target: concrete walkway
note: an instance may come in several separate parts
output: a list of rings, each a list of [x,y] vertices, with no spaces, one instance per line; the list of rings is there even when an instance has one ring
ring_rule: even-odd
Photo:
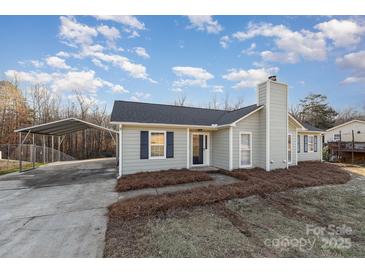
[[[63,162],[46,166],[20,174],[16,173],[0,176],[0,257],[99,257],[103,256],[105,234],[107,219],[106,215],[108,206],[117,200],[118,195],[114,191],[116,180],[115,159],[103,159],[83,161]]]
[[[154,188],[147,188],[136,190],[121,192],[119,194],[118,200],[122,200],[136,197],[146,195],[157,195],[167,193],[172,193],[180,191],[188,190],[196,188],[201,187],[212,185],[227,185],[235,183],[239,181],[238,179],[218,173],[212,173],[208,175],[210,175],[213,180],[209,181],[189,183],[169,186]]]

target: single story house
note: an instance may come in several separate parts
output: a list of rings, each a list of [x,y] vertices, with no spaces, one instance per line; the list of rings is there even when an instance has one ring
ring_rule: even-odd
[[[352,130],[354,133],[354,141],[357,142],[365,142],[365,121],[355,119],[339,125],[338,125],[327,130],[324,134],[324,139],[325,143],[332,142],[336,142],[341,140],[343,142],[352,142]]]
[[[327,130],[324,134],[324,142],[328,147],[330,158],[330,160],[337,161],[353,163],[365,163],[365,121],[356,119],[355,119],[339,125],[338,125]]]
[[[169,105],[122,101],[115,101],[111,117],[111,123],[118,125],[119,133],[119,176],[138,172],[210,166],[228,170],[259,167],[268,171],[295,165],[300,161],[315,160],[321,160],[322,150],[321,131],[302,124],[288,113],[288,85],[271,78],[257,86],[257,104],[231,111]]]

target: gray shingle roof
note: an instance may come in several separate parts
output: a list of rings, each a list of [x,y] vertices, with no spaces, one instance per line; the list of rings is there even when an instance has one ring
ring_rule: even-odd
[[[183,125],[191,125],[210,126],[213,124],[222,125],[231,123],[246,115],[260,107],[256,105],[252,105],[232,111],[216,110],[201,108],[180,106],[157,104],[136,102],[124,101],[116,101],[115,100],[111,116],[111,122],[124,122],[147,123],[176,124]]]
[[[312,124],[310,124],[306,122],[302,122],[303,125],[307,130],[312,131],[317,131],[322,132],[323,130],[311,125]]]

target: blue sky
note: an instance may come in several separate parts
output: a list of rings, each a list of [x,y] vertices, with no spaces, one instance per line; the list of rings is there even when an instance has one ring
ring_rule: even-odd
[[[255,85],[265,79],[270,74],[276,74],[280,81],[288,83],[290,90],[290,104],[295,104],[311,92],[326,94],[331,104],[339,109],[350,106],[361,108],[365,106],[365,17],[282,16],[100,16],[0,16],[1,57],[0,68],[1,79],[13,80],[14,74],[24,90],[37,83],[47,86],[53,93],[61,95],[65,99],[73,100],[73,90],[78,90],[100,105],[105,103],[110,110],[114,99],[164,103],[173,103],[178,96],[185,95],[189,104],[205,107],[215,95],[220,102],[228,95],[232,102],[242,97],[246,105],[255,103]]]

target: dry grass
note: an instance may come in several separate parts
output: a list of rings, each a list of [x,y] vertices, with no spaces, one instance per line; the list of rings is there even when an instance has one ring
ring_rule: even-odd
[[[317,162],[305,162],[289,169],[277,170],[269,172],[257,168],[249,170],[235,170],[231,172],[224,171],[225,174],[238,178],[242,181],[231,185],[202,187],[191,190],[153,196],[142,196],[121,201],[115,203],[109,207],[109,217],[113,219],[129,219],[144,216],[150,216],[155,215],[160,212],[165,212],[170,209],[187,208],[195,206],[211,204],[222,201],[238,198],[242,198],[254,195],[259,195],[264,196],[271,193],[284,191],[295,188],[335,184],[345,184],[350,178],[349,173],[335,165]]]
[[[198,171],[192,171],[185,169],[176,170],[173,169],[165,171],[147,172],[143,172],[124,176],[119,179],[116,188],[117,192],[147,188],[152,188],[188,183],[206,181],[213,180],[207,173]]]
[[[339,163],[337,165],[349,171],[358,175],[365,176],[365,165],[357,165],[345,164]]]
[[[0,175],[2,175],[10,173],[19,171],[19,161],[15,160],[0,160]],[[23,161],[23,170],[29,169],[33,167],[33,165],[31,162],[27,162]],[[36,168],[37,167],[41,165],[40,163],[35,163]]]

